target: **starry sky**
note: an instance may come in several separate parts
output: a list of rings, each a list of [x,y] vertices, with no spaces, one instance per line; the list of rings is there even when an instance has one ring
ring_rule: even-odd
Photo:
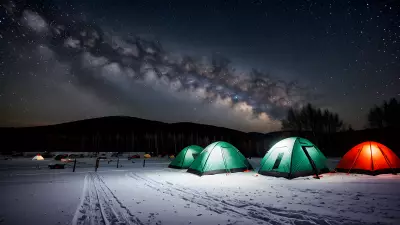
[[[365,127],[367,111],[374,105],[394,97],[400,98],[400,2],[393,0],[356,0],[352,1],[330,0],[224,0],[163,1],[151,0],[99,0],[93,1],[30,0],[0,2],[0,126],[31,126],[52,124],[95,117],[119,115],[130,116],[166,122],[176,122],[187,121],[227,127],[244,131],[269,132],[281,129],[281,121],[290,107],[298,108],[307,103],[338,113],[341,118],[356,129]]]

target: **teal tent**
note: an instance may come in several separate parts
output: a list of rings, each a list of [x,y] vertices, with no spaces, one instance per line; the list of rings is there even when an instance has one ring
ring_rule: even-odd
[[[199,175],[208,175],[222,173],[226,173],[241,172],[252,169],[252,166],[250,164],[240,151],[232,145],[226,142],[218,141],[207,146],[194,161],[191,165],[188,170],[189,173],[193,173]]]
[[[203,149],[202,147],[195,145],[191,145],[186,147],[175,157],[175,159],[169,164],[169,168],[185,169],[189,168],[189,167],[197,156],[198,156]]]
[[[329,172],[329,170],[326,164],[326,158],[320,150],[312,143],[307,139],[296,137],[291,137],[282,140],[275,144],[267,153],[261,161],[261,167],[258,173],[263,175],[267,175],[279,177],[285,177],[289,179],[301,176],[316,175],[319,179],[318,175],[322,173]]]

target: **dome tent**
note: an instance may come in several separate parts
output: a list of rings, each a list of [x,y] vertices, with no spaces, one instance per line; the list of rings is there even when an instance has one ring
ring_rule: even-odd
[[[185,147],[175,158],[169,165],[169,168],[184,169],[186,169],[190,167],[190,166],[203,149],[202,147],[195,145],[192,145]]]
[[[187,172],[199,175],[200,176],[205,175],[209,175],[221,173],[228,173],[241,172],[252,169],[251,165],[239,150],[232,145],[226,142],[219,141],[211,144],[206,147],[193,162],[190,166]]]
[[[317,179],[319,174],[329,172],[329,170],[326,164],[326,158],[320,150],[312,143],[307,139],[296,137],[290,137],[280,141],[273,146],[271,148],[261,161],[261,166],[258,173],[264,175],[268,175],[278,177],[284,177],[290,179],[302,176],[316,175]]]
[[[39,154],[36,155],[36,156],[31,159],[33,160],[44,160],[44,158]]]
[[[338,172],[357,173],[367,174],[372,175],[376,175],[386,173],[391,173],[395,174],[400,171],[400,160],[395,153],[385,146],[379,143],[371,141],[367,141],[359,144],[355,146],[346,153],[338,164],[335,170]]]

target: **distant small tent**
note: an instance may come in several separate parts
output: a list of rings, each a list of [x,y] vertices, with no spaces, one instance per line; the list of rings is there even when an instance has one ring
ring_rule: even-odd
[[[400,172],[400,160],[398,156],[392,151],[387,147],[379,143],[371,141],[367,141],[359,144],[355,146],[346,153],[341,160],[336,168],[337,173],[338,172],[357,173],[375,175],[386,173],[391,173],[395,174]]]
[[[149,154],[144,154],[144,156],[142,157],[147,158],[151,158],[151,155]]]
[[[39,154],[36,155],[36,156],[31,159],[33,160],[44,160],[44,158]]]
[[[307,139],[296,137],[291,137],[282,140],[275,144],[266,154],[261,161],[261,166],[258,173],[264,175],[279,177],[284,177],[290,179],[302,176],[316,175],[316,178],[319,178],[319,174],[329,172],[329,170],[326,164],[326,158],[320,150],[312,143]]]
[[[209,175],[221,173],[227,173],[242,172],[248,170],[253,170],[251,165],[239,150],[232,145],[226,142],[219,141],[211,144],[206,147],[193,162],[190,166],[187,172],[196,174],[201,176],[204,175]]]
[[[195,145],[192,145],[185,147],[175,158],[169,165],[170,168],[182,169],[186,169],[190,167],[190,166],[203,149],[202,147]]]

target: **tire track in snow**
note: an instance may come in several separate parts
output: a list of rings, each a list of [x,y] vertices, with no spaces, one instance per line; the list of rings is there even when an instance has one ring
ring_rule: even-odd
[[[225,199],[221,196],[215,196],[211,195],[206,192],[202,193],[199,191],[167,182],[165,183],[154,180],[148,177],[142,176],[131,172],[125,175],[142,183],[146,186],[152,189],[172,196],[176,196],[184,200],[203,207],[219,214],[227,214],[230,216],[237,218],[247,218],[259,224],[270,224],[274,225],[291,224],[300,224],[304,225],[309,224],[333,225],[350,224],[366,224],[362,222],[347,220],[344,218],[336,218],[329,216],[313,214],[302,211],[297,211],[283,210],[246,201],[240,200]]]
[[[125,207],[108,187],[98,173],[89,173],[85,176],[83,193],[81,202],[77,209],[77,210],[72,221],[72,225],[143,225],[143,223],[129,211],[129,209]]]

